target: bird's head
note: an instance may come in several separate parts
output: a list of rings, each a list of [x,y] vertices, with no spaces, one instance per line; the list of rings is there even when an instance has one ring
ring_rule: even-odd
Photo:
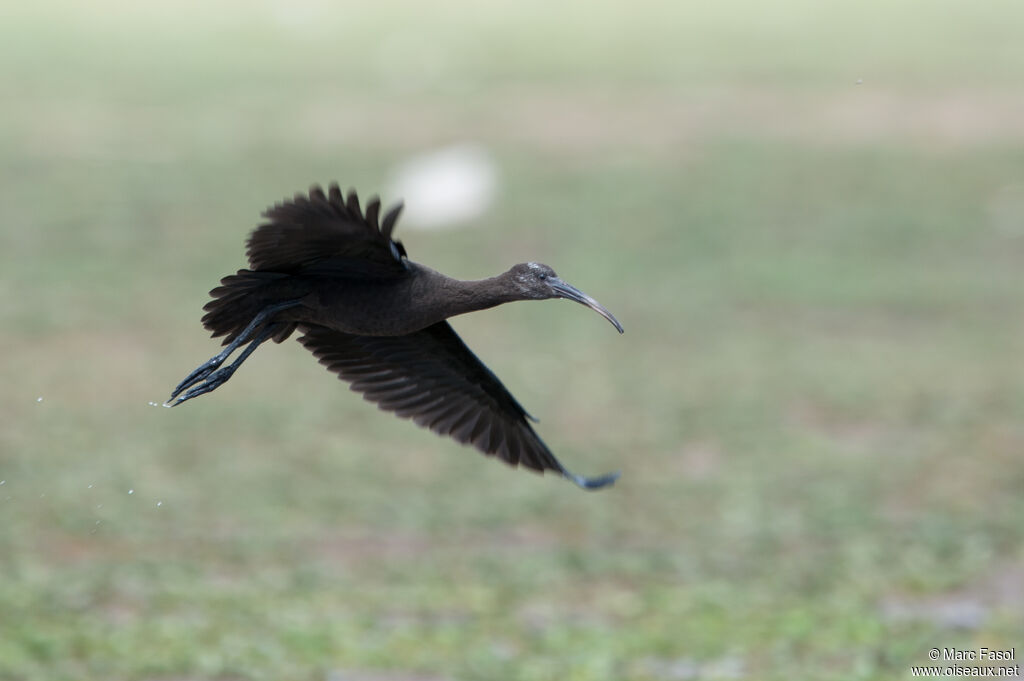
[[[539,300],[555,298],[565,298],[582,304],[592,309],[612,323],[619,332],[623,333],[624,329],[615,317],[610,312],[594,299],[573,286],[561,280],[550,266],[539,263],[530,262],[514,265],[507,274],[523,300]]]

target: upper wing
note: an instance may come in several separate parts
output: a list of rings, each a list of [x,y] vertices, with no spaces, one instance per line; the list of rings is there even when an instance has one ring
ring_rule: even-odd
[[[522,465],[537,471],[552,470],[564,475],[583,487],[600,487],[613,481],[617,475],[590,480],[574,475],[564,468],[530,426],[525,411],[491,371],[472,353],[447,322],[440,322],[415,333],[396,337],[355,336],[318,326],[302,325],[303,336],[299,340],[331,371],[350,383],[353,390],[362,393],[366,399],[403,418],[409,418],[441,435],[448,435],[463,443],[471,444],[487,455],[496,455],[511,466]]]
[[[400,276],[406,272],[403,260],[405,251],[401,243],[392,240],[391,235],[402,206],[398,204],[388,211],[379,226],[380,200],[373,196],[363,214],[355,191],[350,191],[346,200],[337,184],[332,183],[326,196],[319,186],[312,186],[308,196],[298,194],[291,200],[276,204],[263,213],[268,221],[253,231],[247,243],[247,254],[251,270],[291,273],[312,269],[329,270],[335,275],[386,278]]]

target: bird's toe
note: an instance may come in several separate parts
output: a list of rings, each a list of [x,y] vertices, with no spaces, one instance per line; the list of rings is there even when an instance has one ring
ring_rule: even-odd
[[[593,490],[599,489],[613,485],[620,476],[620,472],[616,471],[605,475],[589,478],[566,472],[563,475],[582,489]]]

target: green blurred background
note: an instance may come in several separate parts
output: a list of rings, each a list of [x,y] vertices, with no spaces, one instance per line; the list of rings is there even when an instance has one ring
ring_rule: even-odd
[[[905,679],[932,647],[1024,647],[1024,89],[1024,7],[1018,2],[639,2],[129,3],[7,3],[0,12],[0,679],[437,681],[443,679]],[[413,154],[464,141],[489,149],[501,170],[498,203],[470,229],[431,233],[398,227],[412,258],[464,279],[490,276],[521,260],[542,260],[611,308],[628,330],[623,337],[585,309],[556,302],[512,305],[456,320],[457,330],[542,423],[538,430],[568,467],[588,475],[621,468],[620,484],[597,494],[506,467],[373,409],[320,367],[296,342],[261,349],[225,388],[174,411],[150,406],[218,347],[199,326],[200,308],[217,279],[243,265],[243,241],[266,205],[320,181],[382,193],[394,166]]]

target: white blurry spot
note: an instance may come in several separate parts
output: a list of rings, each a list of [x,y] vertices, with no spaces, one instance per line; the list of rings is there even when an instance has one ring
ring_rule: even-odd
[[[130,489],[128,492],[129,495],[132,495],[134,493],[134,489]]]
[[[40,403],[43,401],[43,397],[41,396],[40,396],[36,398],[36,402],[39,403]]]
[[[157,507],[161,507],[162,505],[162,501],[157,501],[156,504]]]
[[[0,480],[0,485],[4,485],[6,481],[7,480]]]
[[[451,227],[479,218],[491,207],[496,194],[498,175],[494,160],[484,148],[470,143],[449,147],[410,158],[393,171],[388,195],[404,199],[403,224],[413,228],[432,229]]]
[[[859,85],[863,84],[863,79],[857,79],[856,83],[854,84]]]
[[[159,406],[158,403],[157,403],[153,401],[149,401],[148,404],[149,406],[153,406],[154,407]]]
[[[93,486],[94,485],[90,484],[86,487],[89,489],[93,488]]]

